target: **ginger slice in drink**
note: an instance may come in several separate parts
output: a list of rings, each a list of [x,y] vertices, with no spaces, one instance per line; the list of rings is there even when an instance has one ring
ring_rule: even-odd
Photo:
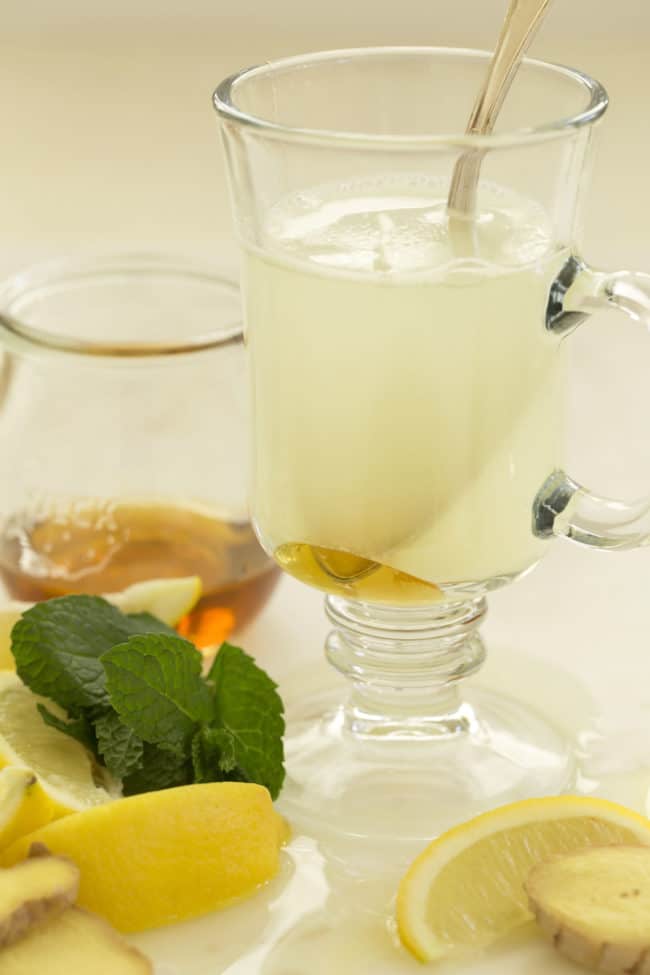
[[[314,558],[319,566],[329,575],[338,581],[353,582],[365,577],[380,567],[377,562],[343,551],[314,546],[312,550]]]

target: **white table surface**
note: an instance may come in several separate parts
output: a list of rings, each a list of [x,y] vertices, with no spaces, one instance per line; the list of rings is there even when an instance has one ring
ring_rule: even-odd
[[[214,84],[230,70],[267,57],[326,46],[390,41],[392,25],[296,35],[289,24],[270,25],[266,32],[245,29],[225,38],[216,16],[205,28],[185,22],[176,27],[161,19],[128,26],[112,23],[41,30],[37,21],[5,34],[0,41],[3,141],[0,172],[0,273],[8,273],[30,262],[64,254],[153,247],[201,255],[231,269],[236,266],[227,206],[223,164],[210,99]],[[492,597],[485,634],[491,650],[485,678],[504,687],[535,688],[536,674],[544,672],[548,699],[537,702],[556,718],[588,729],[593,773],[606,776],[601,791],[641,808],[650,779],[650,551],[608,555],[557,542],[543,564],[524,581]],[[602,38],[564,34],[559,21],[540,40],[536,53],[584,68],[607,84],[613,105],[601,131],[587,223],[586,259],[605,266],[650,268],[650,184],[648,180],[650,72],[647,57],[650,17]],[[613,315],[584,326],[574,339],[570,440],[573,473],[601,493],[637,497],[650,489],[650,344],[643,329]],[[241,640],[286,687],[293,671],[319,658],[326,629],[319,595],[285,578],[265,611]],[[538,947],[512,948],[467,966],[466,971],[538,973],[566,968]],[[181,975],[218,975],[225,970],[215,954],[213,967],[173,967]],[[457,22],[439,30],[434,41],[458,43],[466,38]],[[619,4],[622,21],[637,10],[631,0]],[[158,942],[171,959],[172,928]],[[256,975],[265,969],[252,963],[236,975]],[[401,25],[398,41],[421,42]],[[467,43],[488,43],[474,32]]]

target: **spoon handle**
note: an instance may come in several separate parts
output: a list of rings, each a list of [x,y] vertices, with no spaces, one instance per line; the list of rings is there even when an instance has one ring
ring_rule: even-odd
[[[510,4],[486,78],[472,110],[466,130],[466,134],[486,134],[492,131],[497,116],[523,57],[552,0],[510,0]],[[461,155],[455,165],[448,201],[448,210],[462,217],[471,216],[475,208],[476,188],[483,153],[476,150],[469,150]]]

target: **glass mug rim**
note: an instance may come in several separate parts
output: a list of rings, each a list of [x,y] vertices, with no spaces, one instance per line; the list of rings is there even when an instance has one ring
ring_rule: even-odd
[[[511,147],[546,141],[593,123],[602,117],[609,104],[608,94],[602,84],[578,69],[537,59],[524,58],[523,64],[548,74],[567,79],[582,89],[588,97],[585,107],[576,114],[536,126],[485,135],[469,134],[461,132],[408,135],[389,135],[287,125],[246,112],[235,105],[238,84],[293,68],[306,67],[324,62],[392,56],[428,56],[489,61],[493,52],[468,48],[436,46],[379,46],[322,51],[272,60],[261,65],[250,66],[225,78],[213,92],[213,104],[218,114],[225,120],[245,125],[270,137],[323,145],[339,145],[351,148],[390,150],[409,149],[430,149],[449,147],[486,149]]]
[[[2,343],[2,335],[31,349],[107,359],[113,358],[139,360],[189,354],[243,342],[243,324],[240,310],[236,316],[221,322],[215,312],[216,323],[213,328],[188,337],[179,336],[167,341],[127,341],[91,340],[76,332],[68,334],[33,325],[21,319],[20,305],[32,300],[91,287],[95,284],[114,281],[116,288],[125,281],[137,278],[165,281],[176,280],[187,286],[211,290],[217,299],[226,296],[239,306],[240,296],[239,286],[233,278],[216,273],[212,267],[192,258],[160,253],[140,252],[124,252],[80,257],[67,257],[40,263],[13,274],[0,283],[0,347]]]

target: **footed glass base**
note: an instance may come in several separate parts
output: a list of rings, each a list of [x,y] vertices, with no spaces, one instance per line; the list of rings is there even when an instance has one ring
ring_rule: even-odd
[[[339,704],[340,698],[333,690],[312,696],[289,724],[285,741],[288,774],[280,805],[294,826],[309,832],[317,823],[318,831],[378,841],[384,837],[392,844],[401,841],[409,845],[418,840],[426,842],[444,830],[479,813],[511,801],[570,790],[575,780],[575,765],[568,743],[541,717],[511,699],[480,688],[468,689],[457,710],[445,714],[447,734],[409,734],[403,725],[398,733],[360,733],[350,726],[351,710]]]
[[[304,700],[290,717],[285,741],[288,775],[280,803],[294,825],[349,837],[405,842],[425,841],[457,823],[496,806],[520,799],[558,793],[575,785],[575,767],[571,749],[561,735],[529,707],[497,693],[462,683],[481,666],[486,652],[478,629],[487,611],[483,596],[457,602],[444,601],[421,607],[402,608],[372,605],[331,596],[326,598],[326,612],[334,627],[325,645],[329,662],[349,680],[349,691],[345,703],[336,691],[316,692]]]

